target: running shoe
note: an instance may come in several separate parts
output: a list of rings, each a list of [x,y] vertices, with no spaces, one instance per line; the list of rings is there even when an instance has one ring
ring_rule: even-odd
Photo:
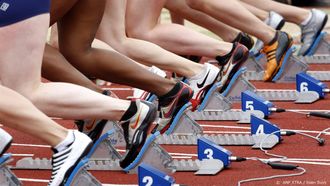
[[[237,72],[247,59],[249,55],[249,52],[247,48],[243,45],[239,43],[234,43],[234,49],[231,56],[226,59],[222,59],[221,62],[219,58],[217,59],[221,67],[219,77],[219,81],[221,82],[222,86],[221,90],[220,88],[220,93],[223,93],[229,85],[230,81],[236,72]]]
[[[159,119],[156,126],[154,128],[152,132],[153,133],[157,132],[155,131],[160,131],[161,134],[165,133],[170,127],[172,123],[172,122],[179,111],[185,104],[189,102],[193,95],[193,90],[186,84],[182,82],[177,82],[180,87],[180,88],[177,94],[164,100],[159,100],[158,108],[159,112]]]
[[[91,138],[94,144],[97,140],[101,135],[105,126],[108,121],[109,120],[101,119],[103,120],[91,119],[88,119],[84,120],[76,120],[75,123],[79,131],[85,134]],[[109,96],[113,96],[112,92],[109,90],[104,90],[102,94]]]
[[[211,64],[207,63],[205,63],[203,69],[201,73],[191,78],[187,78],[190,87],[191,87],[194,92],[193,96],[190,102],[192,103],[192,110],[196,109],[198,105],[200,105],[208,91],[217,80],[219,75],[220,69],[217,67]]]
[[[267,62],[265,71],[264,76],[264,81],[272,81],[273,78],[277,73],[282,65],[285,56],[290,47],[292,46],[293,42],[291,37],[286,33],[281,31],[277,31],[274,41],[272,41],[270,45],[264,47],[263,52],[266,54],[267,58]]]
[[[133,117],[126,121],[122,121],[122,125],[126,142],[126,152],[120,161],[120,166],[124,169],[130,165],[136,158],[140,152],[141,149],[145,143],[150,128],[156,117],[157,111],[156,106],[149,102],[145,101],[135,100],[138,108],[137,113]]]
[[[77,126],[79,131],[85,134],[91,138],[94,144],[97,140],[98,140],[102,133],[105,126],[108,121],[109,120],[102,119],[104,120],[99,120],[93,119],[91,120],[76,120],[75,123]]]
[[[264,23],[276,30],[281,30],[283,27],[285,23],[285,21],[283,17],[275,12],[271,11],[270,10],[268,18],[264,21]],[[253,54],[256,55],[260,54],[260,52],[264,46],[264,43],[260,40],[258,39],[255,46],[252,50]]]
[[[64,185],[74,169],[77,166],[81,159],[85,157],[88,153],[92,146],[92,142],[90,138],[84,134],[77,131],[71,130],[69,132],[73,135],[74,139],[72,143],[67,146],[67,148],[61,151],[57,151],[56,149],[51,149],[55,152],[54,153],[52,157],[52,175],[50,181],[48,185],[51,186],[55,186]]]
[[[11,144],[12,140],[12,136],[2,129],[0,127],[0,157],[7,151]]]
[[[302,33],[301,38],[302,46],[300,49],[298,54],[301,55],[306,55],[313,44],[315,40],[320,33],[322,31],[326,24],[328,19],[328,15],[324,12],[319,10],[313,9],[311,10],[312,16],[309,22],[305,25],[300,25],[301,31]]]
[[[243,45],[249,49],[249,50],[253,48],[252,47],[254,46],[254,41],[252,37],[246,33],[242,32],[240,32],[232,43],[238,42],[239,43]]]

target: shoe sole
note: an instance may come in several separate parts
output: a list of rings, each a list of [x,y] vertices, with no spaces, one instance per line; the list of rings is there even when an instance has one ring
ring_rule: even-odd
[[[160,134],[164,134],[171,126],[173,122],[174,119],[182,107],[191,100],[193,96],[193,93],[190,89],[189,92],[190,90],[190,95],[183,100],[181,101],[182,102],[177,104],[180,106],[176,106],[175,111],[174,109],[174,113],[168,125],[167,125],[162,129],[158,132],[160,132]]]
[[[283,61],[287,53],[289,48],[291,48],[292,44],[293,46],[293,41],[291,37],[289,37],[290,43],[285,49],[285,52],[282,56],[280,60],[280,62],[278,66],[277,66],[275,70],[272,74],[270,78],[267,80],[265,81],[272,81],[272,80],[276,75],[281,67],[282,67]]]
[[[93,144],[94,143],[90,142],[79,158],[77,160],[74,165],[69,168],[64,176],[64,178],[61,184],[59,185],[61,186],[65,186],[65,184],[75,168],[76,168],[79,163],[83,158],[87,156],[89,152],[92,148]]]
[[[227,79],[224,85],[220,90],[219,92],[221,93],[225,91],[227,88],[230,82],[230,80],[234,75],[247,60],[249,56],[247,52],[246,51],[242,59],[237,62],[237,63],[234,67],[229,74]]]
[[[4,148],[1,154],[0,155],[1,158],[2,156],[10,147],[13,140],[12,138],[9,142]]]
[[[148,124],[146,128],[141,130],[145,131],[143,134],[142,138],[142,142],[138,144],[135,144],[129,152],[125,157],[125,158],[120,161],[120,166],[124,169],[130,165],[137,157],[146,141],[148,132],[149,131],[153,121],[156,119],[157,110],[156,109],[154,105],[144,102],[144,104],[146,104],[151,107],[154,107],[152,110],[154,110],[153,111],[147,114],[146,118],[149,118],[148,121],[145,121],[146,124]],[[138,130],[140,129],[140,127],[145,127],[141,125]]]
[[[320,34],[324,28],[328,20],[328,15],[326,15],[323,21],[322,25],[318,31],[315,38],[313,44],[309,47],[308,51],[307,49],[306,52],[302,55],[304,56],[308,54],[311,49],[312,46],[313,48],[313,45],[315,41],[315,40]]]

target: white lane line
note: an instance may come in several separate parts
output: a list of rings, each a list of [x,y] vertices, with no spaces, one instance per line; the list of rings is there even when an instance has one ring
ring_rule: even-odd
[[[322,162],[330,162],[330,159],[313,159],[299,158],[289,158],[286,160],[295,161],[307,161]]]
[[[246,127],[236,126],[231,126],[219,125],[213,124],[215,125],[205,124],[201,124],[200,126],[204,127],[217,128],[226,128],[241,129],[245,129],[250,130],[250,127]]]
[[[44,145],[32,144],[24,144],[16,143],[12,143],[12,146],[16,146],[31,147],[38,147],[45,148],[49,148],[52,147],[48,145]]]
[[[330,166],[330,163],[317,162],[303,161],[299,161],[285,160],[280,161],[282,162],[291,163],[304,164],[319,165]]]
[[[42,179],[38,179],[24,178],[17,178],[21,181],[28,182],[38,182],[47,183],[50,181],[48,180]]]
[[[203,131],[204,134],[250,134],[250,132],[240,131]]]
[[[32,157],[35,155],[33,154],[11,154],[12,156],[19,157]]]

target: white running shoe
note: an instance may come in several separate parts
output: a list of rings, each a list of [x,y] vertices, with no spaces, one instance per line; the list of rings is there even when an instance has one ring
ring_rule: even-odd
[[[309,21],[306,25],[300,25],[302,34],[301,33],[301,38],[302,46],[300,50],[298,55],[306,55],[309,51],[317,37],[326,25],[328,19],[328,15],[324,12],[316,9],[312,9],[311,11],[312,15],[311,19]]]
[[[2,129],[0,127],[0,158],[3,154],[4,153],[5,153],[8,148],[9,148],[12,141],[12,136]]]
[[[216,82],[219,75],[220,69],[212,64],[206,63],[205,62],[203,72],[191,78],[188,78],[188,83],[194,92],[191,102],[193,107],[193,110],[202,102],[204,97],[207,92],[215,82]]]
[[[49,183],[48,186],[55,186],[64,185],[67,180],[74,169],[80,161],[81,159],[87,155],[89,151],[92,146],[92,142],[90,138],[86,135],[82,133],[75,130],[69,130],[73,136],[74,139],[72,143],[68,145],[66,149],[58,152],[56,149],[53,149],[54,153],[52,159],[52,175]]]

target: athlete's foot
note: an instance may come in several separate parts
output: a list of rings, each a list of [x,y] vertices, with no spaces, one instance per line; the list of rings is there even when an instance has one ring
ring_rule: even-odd
[[[187,79],[190,87],[191,87],[194,92],[193,96],[191,100],[192,106],[192,110],[196,109],[198,105],[200,105],[208,91],[217,80],[220,70],[219,68],[211,64],[205,62],[203,70],[198,74],[192,77]]]
[[[268,45],[264,47],[263,52],[266,54],[267,58],[267,63],[264,75],[264,81],[272,81],[273,78],[277,73],[282,65],[285,56],[287,52],[292,45],[293,43],[292,39],[287,33],[279,31],[277,31],[275,38]]]
[[[285,23],[285,21],[283,17],[275,12],[271,11],[270,10],[268,18],[264,21],[264,23],[276,30],[281,30],[283,27]],[[257,39],[255,47],[252,49],[252,53],[255,55],[259,55],[260,53],[260,52],[264,46],[264,44],[261,40]]]
[[[157,130],[158,131],[162,134],[166,132],[170,127],[172,123],[173,120],[179,111],[185,104],[189,102],[193,95],[193,91],[189,86],[184,83],[180,82],[178,82],[170,92],[163,96],[159,97],[158,105],[159,115],[159,119],[156,126],[152,131],[154,134]]]
[[[68,137],[56,147],[53,149],[54,153],[52,157],[52,175],[50,181],[48,185],[53,186],[64,185],[74,169],[80,161],[83,158],[87,155],[92,146],[92,142],[90,138],[84,134],[77,131],[70,130],[68,133]]]
[[[221,81],[222,87],[220,93],[224,92],[228,86],[232,77],[233,77],[235,73],[239,70],[242,65],[247,59],[249,55],[249,51],[248,50],[244,45],[237,43],[235,43],[231,52],[228,54],[224,56],[220,56],[216,57],[217,61],[218,61],[221,68],[219,78],[220,83]]]
[[[12,141],[12,136],[2,129],[0,127],[0,157],[5,153],[10,146]]]
[[[300,50],[299,51],[299,55],[306,55],[313,44],[315,40],[320,33],[323,29],[326,23],[327,23],[328,15],[322,11],[314,9],[312,9],[311,12],[311,17],[309,21],[308,21],[306,25],[300,25],[302,34],[301,37],[302,46]]]
[[[254,42],[253,38],[249,35],[245,33],[241,32],[237,35],[237,36],[232,43],[236,43],[237,42],[243,45],[249,49],[249,50],[252,49],[253,45],[254,47]]]
[[[141,149],[145,143],[150,128],[156,117],[157,110],[155,105],[146,101],[136,100],[136,111],[134,115],[127,120],[122,121],[122,126],[126,142],[126,153],[120,161],[120,165],[123,169],[130,165],[136,158],[140,152]]]

